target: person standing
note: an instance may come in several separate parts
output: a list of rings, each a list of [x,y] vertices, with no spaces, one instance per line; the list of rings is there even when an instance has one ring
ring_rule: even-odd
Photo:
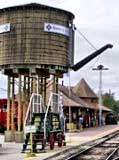
[[[79,117],[79,128],[81,132],[83,129],[83,116],[81,114]]]

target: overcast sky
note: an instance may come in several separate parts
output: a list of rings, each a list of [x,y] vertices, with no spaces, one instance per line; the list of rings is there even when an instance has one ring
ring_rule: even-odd
[[[67,10],[72,12],[75,16],[74,24],[76,25],[77,29],[78,29],[75,34],[76,35],[75,42],[75,63],[91,53],[95,51],[95,49],[89,45],[85,39],[79,34],[78,30],[95,46],[96,50],[108,43],[110,43],[114,45],[113,49],[109,49],[107,50],[84,67],[80,70],[76,72],[71,71],[70,77],[71,85],[75,85],[81,78],[85,78],[85,79],[89,84],[94,91],[98,93],[99,83],[99,72],[95,71],[92,71],[92,68],[96,67],[101,64],[105,67],[110,69],[106,71],[103,71],[102,80],[103,83],[102,86],[103,93],[108,92],[109,92],[109,88],[114,94],[115,92],[115,97],[119,99],[119,54],[118,52],[119,48],[118,44],[119,38],[119,22],[118,18],[119,14],[119,0],[63,0],[1,0],[0,3],[0,8],[27,3],[35,2],[52,6]],[[1,84],[0,88],[7,88],[6,85],[6,80],[5,76],[1,75],[0,76],[0,84]],[[68,85],[69,79],[69,78],[66,74],[64,77],[64,83]],[[1,98],[4,94],[5,96],[5,91],[0,90],[0,96]]]

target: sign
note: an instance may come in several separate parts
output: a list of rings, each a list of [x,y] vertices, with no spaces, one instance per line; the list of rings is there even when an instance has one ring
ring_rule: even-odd
[[[35,125],[28,125],[30,126],[25,126],[25,133],[35,133],[37,128]]]
[[[50,32],[57,33],[67,36],[69,36],[69,28],[65,27],[64,26],[51,23],[44,23],[44,31],[46,32]]]
[[[10,23],[8,23],[0,25],[0,33],[3,33],[11,31],[10,30]]]

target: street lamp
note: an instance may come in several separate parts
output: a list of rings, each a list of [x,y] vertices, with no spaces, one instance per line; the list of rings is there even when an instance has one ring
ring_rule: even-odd
[[[92,70],[100,71],[99,72],[99,124],[101,127],[102,123],[102,71],[104,70],[108,70],[108,68],[104,68],[104,66],[102,65],[98,65],[97,68],[93,68]]]

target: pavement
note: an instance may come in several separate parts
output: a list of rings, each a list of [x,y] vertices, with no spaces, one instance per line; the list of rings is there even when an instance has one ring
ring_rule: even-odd
[[[107,126],[103,126],[94,128],[87,128],[80,132],[81,131],[78,131],[66,133],[66,141],[67,145],[60,148],[59,148],[56,143],[54,150],[50,150],[48,145],[45,152],[41,153],[39,153],[35,154],[35,157],[28,157],[28,154],[24,153],[21,153],[22,145],[22,143],[14,143],[16,142],[8,143],[4,142],[4,135],[0,135],[0,143],[3,145],[0,148],[0,160],[44,160],[50,156],[54,155],[56,153],[63,151],[68,148],[72,147],[73,146],[80,145],[87,142],[91,141],[104,136],[112,132],[119,130],[119,125],[105,125]]]

